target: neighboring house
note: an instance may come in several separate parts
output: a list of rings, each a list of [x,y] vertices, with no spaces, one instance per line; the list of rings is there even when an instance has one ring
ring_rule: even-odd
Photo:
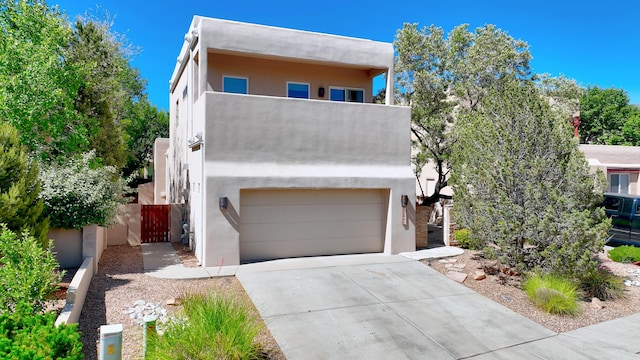
[[[607,192],[626,194],[640,194],[639,178],[640,168],[640,147],[628,146],[598,145],[589,145],[581,144],[580,147],[588,161],[592,170],[601,170],[606,176],[608,184]]]
[[[392,106],[394,52],[392,44],[352,38],[221,20],[195,16],[189,29],[170,83],[170,144],[167,154],[166,202],[185,204],[184,220],[188,225],[190,243],[203,267],[219,266],[266,259],[321,255],[364,253],[394,254],[415,249],[414,209],[415,199],[415,179],[410,166],[410,108]],[[372,80],[380,74],[386,74],[386,105],[372,104]]]

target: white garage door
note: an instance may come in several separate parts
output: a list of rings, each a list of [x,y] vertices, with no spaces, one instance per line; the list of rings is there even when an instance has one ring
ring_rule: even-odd
[[[240,255],[242,261],[248,261],[294,257],[383,252],[388,191],[375,189],[356,190],[340,189],[338,190],[242,190],[240,205]]]

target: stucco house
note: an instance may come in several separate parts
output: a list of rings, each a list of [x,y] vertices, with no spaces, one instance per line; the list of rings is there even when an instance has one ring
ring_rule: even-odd
[[[640,194],[639,178],[640,168],[640,147],[634,146],[593,145],[587,144],[581,144],[580,147],[588,161],[592,170],[601,170],[606,176],[608,184],[607,192],[627,194]]]
[[[268,259],[322,255],[365,253],[394,254],[415,249],[414,207],[415,201],[415,179],[410,166],[410,108],[392,105],[394,48],[388,43],[194,16],[170,82],[170,139],[167,157],[166,202],[184,204],[183,220],[196,255],[203,266],[219,266]],[[386,74],[386,104],[373,104],[372,84],[374,76]]]

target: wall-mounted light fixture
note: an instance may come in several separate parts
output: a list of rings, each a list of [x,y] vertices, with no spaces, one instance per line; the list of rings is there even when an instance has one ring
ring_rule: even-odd
[[[193,138],[188,139],[188,146],[192,151],[196,151],[200,149],[203,142],[202,133],[198,131]]]
[[[323,87],[319,87],[318,92],[318,96],[319,98],[323,98],[325,95],[325,88]]]
[[[228,198],[226,197],[220,197],[219,200],[219,206],[220,210],[227,210],[228,206]]]
[[[403,226],[407,226],[408,222],[407,215],[407,208],[409,200],[408,195],[404,195],[404,193],[401,197],[402,215],[402,222]]]

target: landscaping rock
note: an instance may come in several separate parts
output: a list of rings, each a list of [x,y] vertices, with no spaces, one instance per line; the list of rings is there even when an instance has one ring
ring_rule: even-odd
[[[468,275],[462,272],[454,271],[448,271],[446,274],[446,276],[460,283],[463,283],[466,279]]]
[[[178,298],[174,298],[166,300],[165,304],[169,306],[178,306],[182,304],[182,299]]]
[[[606,307],[606,305],[599,299],[595,297],[591,299],[591,307],[595,309],[602,309]]]
[[[476,271],[472,274],[474,280],[478,281],[486,279],[486,275],[484,271]]]

